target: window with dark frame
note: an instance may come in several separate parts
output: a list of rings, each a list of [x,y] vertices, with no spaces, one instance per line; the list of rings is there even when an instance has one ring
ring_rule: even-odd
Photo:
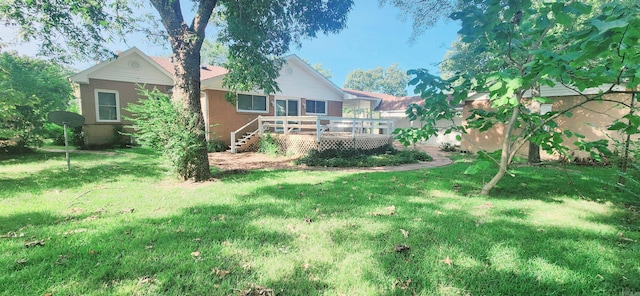
[[[326,114],[326,103],[325,101],[311,100],[306,100],[306,104],[305,111],[308,114]]]
[[[267,112],[267,100],[266,96],[254,95],[238,94],[237,107],[237,111],[250,111],[254,112],[256,111],[263,112]]]

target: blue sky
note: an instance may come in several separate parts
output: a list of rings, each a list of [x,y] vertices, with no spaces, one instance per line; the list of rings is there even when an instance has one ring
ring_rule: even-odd
[[[301,48],[291,51],[312,64],[319,63],[334,73],[332,80],[337,86],[342,86],[349,72],[358,68],[365,70],[381,66],[386,67],[394,63],[398,63],[399,67],[404,70],[423,68],[429,69],[433,73],[437,73],[437,65],[444,57],[447,50],[456,38],[459,25],[452,21],[440,23],[435,27],[427,31],[413,42],[409,42],[412,32],[411,20],[401,21],[398,9],[390,5],[380,7],[377,0],[356,0],[348,20],[347,28],[335,35],[321,35],[317,38],[304,41]]]
[[[380,8],[377,0],[355,0],[355,4],[348,18],[347,28],[343,30],[338,34],[322,35],[310,40],[303,40],[301,48],[292,48],[291,53],[294,53],[313,64],[320,63],[334,74],[332,80],[337,86],[342,86],[348,73],[359,68],[364,70],[379,67],[386,67],[394,63],[398,63],[399,67],[404,70],[419,68],[427,68],[433,73],[437,73],[437,65],[443,58],[452,41],[455,40],[459,24],[452,22],[442,22],[435,27],[427,31],[413,42],[409,42],[412,32],[411,20],[401,21],[399,10],[388,4]],[[120,43],[110,44],[109,49],[123,51],[132,46],[136,46],[147,54],[156,56],[169,55],[170,51],[168,47],[150,43],[139,38],[128,38],[128,42],[124,44]],[[35,55],[37,45],[31,44],[10,47],[23,55]],[[1,28],[0,37],[5,42],[9,42],[15,37],[15,30]],[[85,62],[78,62],[73,66],[80,70],[88,67],[93,63]],[[213,33],[208,31],[208,37]]]

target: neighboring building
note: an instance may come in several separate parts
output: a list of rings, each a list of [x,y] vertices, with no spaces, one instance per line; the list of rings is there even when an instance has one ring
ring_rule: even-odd
[[[422,128],[422,122],[418,120],[416,121],[410,121],[406,113],[409,105],[414,104],[422,104],[424,99],[419,96],[413,96],[397,97],[392,95],[347,89],[343,89],[352,99],[345,103],[345,109],[349,112],[353,112],[357,115],[366,115],[377,118],[393,120],[394,128]],[[456,132],[445,135],[444,132],[440,132],[437,137],[433,137],[424,142],[424,144],[438,146],[447,143],[456,146],[460,145],[460,141],[455,138],[461,133]],[[438,122],[437,127],[443,129],[455,125],[460,125],[463,119],[459,116],[454,118],[453,122],[444,120]],[[460,114],[463,108],[459,108]]]
[[[623,140],[623,135],[616,131],[608,131],[607,128],[612,124],[614,120],[622,118],[629,110],[620,106],[617,102],[631,103],[631,94],[606,94],[605,98],[616,102],[605,102],[591,101],[573,110],[571,117],[563,116],[558,117],[555,121],[558,125],[558,130],[568,130],[585,136],[584,141],[594,141],[602,139],[610,139]],[[493,151],[501,149],[505,125],[497,125],[483,133],[474,129],[462,136],[461,150],[475,152],[480,150]],[[554,87],[544,86],[540,88],[540,96],[552,99],[553,104],[542,104],[541,109],[542,114],[552,111],[561,111],[585,101],[585,97],[568,88],[560,85]],[[463,110],[463,126],[467,123],[467,119],[471,114],[471,110],[478,109],[490,109],[489,95],[485,93],[477,93],[469,96],[465,103]],[[585,152],[578,151],[573,143],[578,140],[575,136],[569,139],[563,136],[565,145],[569,147],[574,154],[581,156],[586,156]],[[585,90],[584,94],[590,96],[596,96],[604,88],[593,88]],[[528,145],[524,144],[517,154],[521,156],[526,156],[528,152]],[[543,152],[540,156],[544,159],[553,159],[558,157]],[[530,97],[529,93],[524,97]]]
[[[208,138],[214,137],[230,144],[231,133],[254,119],[259,115],[272,116],[291,116],[318,115],[342,117],[343,102],[349,98],[342,90],[295,55],[285,57],[286,62],[276,80],[282,92],[266,95],[260,91],[238,93],[237,104],[233,105],[224,98],[228,90],[221,85],[227,70],[221,67],[211,66],[201,66],[202,107]],[[108,143],[114,135],[114,129],[131,124],[124,118],[132,115],[125,110],[128,104],[135,103],[141,98],[138,92],[138,87],[142,86],[148,89],[156,88],[163,92],[169,93],[173,85],[173,67],[169,58],[150,57],[135,47],[118,54],[117,58],[102,62],[76,74],[71,79],[80,86],[81,113],[85,118],[84,132],[86,145],[95,145]]]

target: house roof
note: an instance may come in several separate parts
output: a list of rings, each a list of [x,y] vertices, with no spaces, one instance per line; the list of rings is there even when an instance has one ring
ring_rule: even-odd
[[[354,96],[353,100],[354,99],[365,99],[377,100],[378,104],[375,110],[380,111],[400,111],[404,112],[408,106],[408,105],[416,103],[417,104],[424,100],[419,96],[411,96],[397,97],[392,95],[380,93],[363,91],[356,90],[350,89],[343,89],[348,94]]]
[[[201,80],[205,80],[211,78],[223,75],[229,72],[227,69],[219,66],[203,65],[200,69]],[[171,58],[165,57],[156,57],[150,56],[149,58],[152,60],[165,70],[172,75],[175,73],[173,63],[171,62]]]
[[[161,72],[165,74],[167,77],[172,79],[175,72],[171,59],[167,57],[158,57],[148,56],[136,47],[134,47],[122,52],[117,52],[117,57],[97,64],[82,71],[76,74],[71,77],[72,81],[80,83],[89,83],[88,78],[90,74],[107,66],[114,62],[119,58],[123,58],[133,54],[136,54],[144,60],[148,62]],[[201,80],[208,79],[226,74],[228,72],[225,68],[217,66],[205,65],[200,68]]]

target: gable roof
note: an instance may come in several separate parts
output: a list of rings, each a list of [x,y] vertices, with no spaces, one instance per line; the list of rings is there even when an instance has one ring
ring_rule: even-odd
[[[226,74],[228,71],[226,68],[218,66],[206,65],[200,66],[200,71],[201,81]],[[171,58],[165,57],[156,57],[150,56],[152,57],[148,57],[173,76],[175,72],[173,64]]]
[[[171,58],[165,57],[158,57],[148,56],[136,47],[133,47],[125,51],[117,53],[117,56],[109,60],[101,62],[76,74],[71,77],[72,81],[82,84],[89,84],[89,76],[93,73],[113,64],[119,60],[126,58],[133,55],[137,55],[168,78],[172,80],[175,72]],[[223,75],[228,72],[224,67],[205,65],[200,68],[201,81],[210,78]]]

